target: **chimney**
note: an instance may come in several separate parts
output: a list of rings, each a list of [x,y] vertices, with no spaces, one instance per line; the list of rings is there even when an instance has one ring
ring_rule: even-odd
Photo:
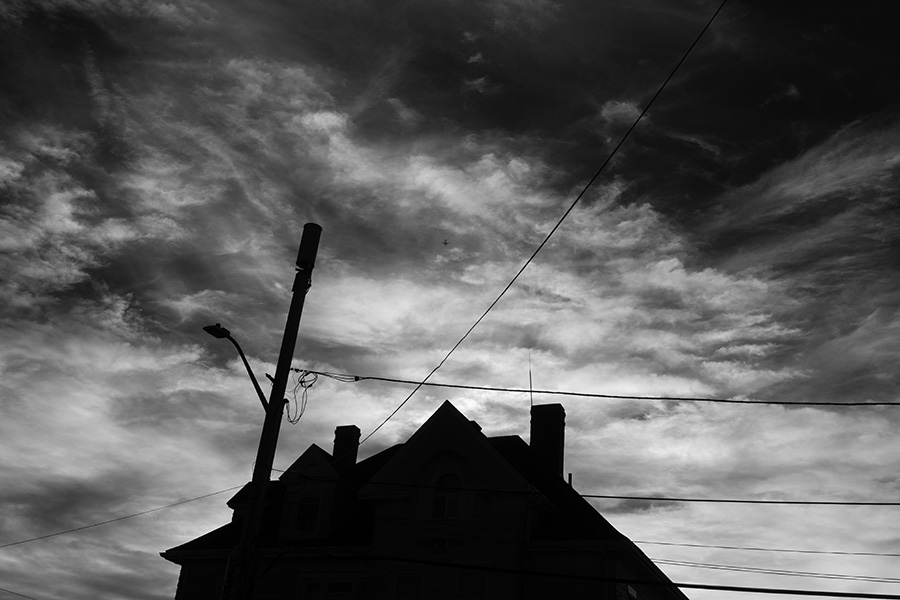
[[[536,405],[531,407],[531,430],[530,445],[538,461],[548,470],[559,477],[563,476],[564,449],[565,443],[565,410],[561,404],[548,404],[546,405]]]
[[[335,467],[339,472],[346,472],[356,464],[360,434],[360,429],[354,425],[336,426],[333,450],[333,463]]]

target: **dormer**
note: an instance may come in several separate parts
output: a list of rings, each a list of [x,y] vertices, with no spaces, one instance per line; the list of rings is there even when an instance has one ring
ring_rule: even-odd
[[[337,489],[340,475],[334,467],[332,456],[313,443],[279,478],[285,487],[280,532],[280,537],[285,540],[324,539],[332,537],[336,510],[339,506]]]
[[[416,520],[435,521],[450,521],[467,520],[473,517],[474,509],[472,475],[472,468],[463,457],[454,452],[444,451],[436,454],[422,467],[415,478],[416,486],[413,490],[415,499],[415,516]]]

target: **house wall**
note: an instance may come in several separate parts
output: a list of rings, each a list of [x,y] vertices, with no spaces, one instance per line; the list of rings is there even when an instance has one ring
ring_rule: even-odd
[[[197,559],[186,563],[181,569],[176,590],[175,600],[191,600],[201,598],[217,598],[221,595],[221,591],[224,583],[225,565],[225,559]]]

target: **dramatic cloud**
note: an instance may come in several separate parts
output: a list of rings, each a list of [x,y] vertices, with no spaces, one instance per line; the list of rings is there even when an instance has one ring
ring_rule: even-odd
[[[532,255],[647,103],[716,7],[706,2],[567,2],[503,0],[481,3],[325,3],[298,8],[282,3],[16,0],[0,7],[0,438],[4,544],[88,525],[242,485],[250,475],[263,413],[232,345],[206,336],[201,327],[220,321],[239,340],[261,382],[274,371],[303,223],[317,222],[324,231],[293,364],[307,369],[419,380],[434,368]],[[892,85],[897,9],[826,2],[773,7],[730,1],[619,152],[511,288],[437,372],[433,380],[479,386],[529,387],[590,393],[743,399],[756,405],[567,397],[567,468],[580,492],[610,495],[818,500],[891,500],[898,493],[895,407],[784,407],[764,401],[898,402],[900,346],[898,97]],[[882,577],[893,574],[889,557],[736,551],[705,545],[892,553],[898,542],[891,509],[596,500],[596,506],[678,581],[895,593],[888,582],[777,577],[702,568],[697,563]],[[172,598],[178,569],[157,555],[228,521],[227,492],[176,507],[2,550],[2,587],[37,598]],[[412,388],[369,379],[345,384],[322,376],[308,391],[306,410],[297,428],[284,427],[275,468],[286,468],[311,442],[329,450],[335,425],[355,423],[367,434],[379,426]],[[528,436],[529,395],[425,387],[360,450],[363,458],[406,438],[447,398],[489,434]],[[296,374],[288,387],[293,415],[304,398]]]

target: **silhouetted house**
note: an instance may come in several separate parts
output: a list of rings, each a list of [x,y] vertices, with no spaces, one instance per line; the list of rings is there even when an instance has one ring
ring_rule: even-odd
[[[357,463],[359,429],[354,426],[337,427],[332,455],[312,444],[277,481],[272,483],[255,572],[253,599],[410,599],[421,598],[508,599],[567,598],[685,600],[685,596],[637,547],[611,525],[562,478],[565,414],[562,405],[543,405],[532,408],[531,447],[518,436],[485,437],[477,423],[469,420],[447,401],[407,440]],[[189,542],[161,553],[164,558],[182,566],[175,600],[218,598],[228,555],[237,541],[243,517],[245,488],[227,503],[235,512],[231,523]]]

